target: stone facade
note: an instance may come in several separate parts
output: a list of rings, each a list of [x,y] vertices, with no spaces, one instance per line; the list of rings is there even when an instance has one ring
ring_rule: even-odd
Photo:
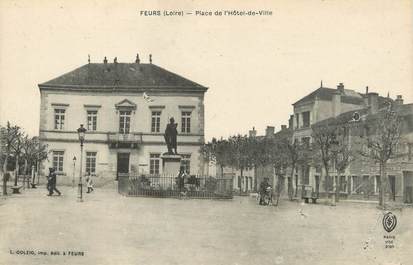
[[[170,118],[174,117],[178,125],[178,153],[184,156],[190,168],[190,174],[202,174],[203,165],[199,150],[204,141],[204,94],[207,88],[172,73],[152,64],[140,64],[139,62],[130,64],[110,63],[105,62],[101,64],[91,64],[83,66],[65,75],[39,85],[41,98],[40,113],[40,140],[47,145],[50,152],[49,159],[43,163],[42,170],[62,164],[61,168],[57,170],[60,175],[71,177],[79,174],[80,154],[80,145],[77,130],[82,123],[87,130],[84,143],[83,162],[83,174],[87,174],[85,169],[95,167],[93,175],[115,179],[120,170],[119,154],[128,161],[123,160],[123,173],[137,174],[162,173],[162,161],[159,161],[159,169],[151,170],[150,155],[155,155],[154,159],[160,159],[159,155],[167,151],[163,133]],[[186,133],[181,130],[183,115],[189,115]],[[56,111],[64,113],[64,121],[56,121]],[[87,154],[92,154],[96,158],[87,160]],[[155,111],[158,115],[159,122],[152,116]],[[127,112],[128,121],[121,117]],[[61,154],[62,158],[55,157],[55,154]],[[97,118],[90,117],[92,112]],[[75,165],[72,161],[76,157]]]
[[[347,96],[343,101],[344,87],[341,83],[335,92],[331,89],[325,90],[321,96],[305,97],[294,104],[293,126],[294,130],[293,140],[302,142],[306,137],[311,144],[312,125],[322,121],[347,118],[348,122],[355,113],[362,114],[364,118],[373,115],[383,108],[388,106],[388,103],[396,105],[404,119],[402,135],[400,143],[402,153],[407,155],[400,158],[389,161],[387,168],[386,194],[389,200],[410,201],[411,191],[413,184],[413,161],[411,156],[413,141],[413,111],[412,104],[404,104],[400,95],[395,101],[389,98],[380,97],[377,93],[369,93],[367,88],[366,93],[361,94],[350,91],[351,98]],[[342,198],[365,199],[377,199],[379,182],[379,166],[369,159],[360,157],[351,163],[344,173],[340,175],[331,168],[329,173],[332,178],[336,178],[338,187]],[[315,191],[321,194],[325,193],[327,185],[332,185],[332,179],[327,183],[323,167],[306,166],[297,168],[295,175],[298,180],[298,190],[304,185],[311,185]],[[362,135],[356,127],[350,125],[350,135],[349,144],[356,147],[358,138]],[[310,112],[310,120],[308,126],[302,126],[302,112]]]

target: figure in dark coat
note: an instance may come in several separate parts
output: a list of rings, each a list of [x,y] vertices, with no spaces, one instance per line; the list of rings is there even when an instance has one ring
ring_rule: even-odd
[[[47,184],[49,192],[48,196],[52,196],[55,190],[57,192],[60,197],[61,193],[56,187],[56,174],[54,168],[49,168],[48,184]]]
[[[175,123],[173,116],[171,119],[170,117],[170,122],[167,126],[165,130],[164,138],[167,145],[168,150],[168,154],[177,154],[177,134],[178,136],[177,127],[178,123]]]

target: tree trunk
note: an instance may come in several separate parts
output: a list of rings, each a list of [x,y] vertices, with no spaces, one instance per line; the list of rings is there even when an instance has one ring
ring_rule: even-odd
[[[254,165],[254,179],[253,177],[254,181],[254,188],[253,186],[254,192],[257,192],[257,167],[258,166]]]
[[[335,205],[337,201],[337,176],[334,176],[333,179],[333,199],[332,204]]]
[[[329,197],[329,191],[330,193],[329,185],[330,185],[329,181],[327,183],[327,180],[329,180],[329,172],[328,166],[324,166],[326,174],[325,178],[326,180],[326,188],[327,200]],[[333,203],[335,203],[334,201]],[[334,184],[333,185],[334,187]]]
[[[240,195],[243,191],[243,189],[244,187],[245,192],[246,190],[246,185],[245,181],[243,177],[243,170],[241,167],[240,172],[241,180],[241,184]],[[245,186],[243,187],[241,186]]]
[[[24,187],[24,183],[27,182],[27,188],[30,188],[30,183],[29,185],[30,180],[29,182],[30,178],[29,179],[27,169],[28,163],[28,162],[26,158],[25,157],[24,172],[24,181],[23,185]]]
[[[380,206],[384,206],[385,200],[386,179],[386,164],[385,162],[381,162],[380,165],[380,181],[379,198],[379,204]]]
[[[274,205],[278,206],[279,200],[280,197],[284,186],[284,175],[283,177],[280,173],[278,176],[278,179],[276,187],[276,204]]]
[[[295,178],[295,192],[294,197],[297,197],[298,193],[298,176],[296,173]],[[295,168],[294,166],[293,170],[293,174],[294,174]]]
[[[206,176],[209,176],[209,165],[210,161],[208,159],[207,161],[207,165],[206,172]]]
[[[19,169],[19,156],[16,156],[15,167],[15,175],[14,186],[17,186],[18,179]]]
[[[40,161],[36,161],[36,169],[37,181],[37,185],[39,185],[39,180],[40,168],[40,164],[41,162]]]
[[[3,174],[3,187],[2,192],[4,196],[7,195],[7,181],[5,177],[5,175],[7,171],[8,158],[8,154],[6,154],[5,160],[2,168]]]
[[[293,192],[294,194],[293,187],[293,181],[294,171],[294,167],[293,165],[290,175],[290,180],[288,182],[288,192],[289,200],[291,201],[293,198]]]

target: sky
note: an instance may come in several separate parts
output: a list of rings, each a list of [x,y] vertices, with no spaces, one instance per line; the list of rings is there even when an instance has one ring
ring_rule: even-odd
[[[205,97],[206,115],[205,119],[206,139],[237,134],[246,134],[254,126],[261,135],[267,126],[275,126],[278,130],[282,124],[287,124],[289,116],[293,111],[292,104],[319,87],[322,79],[324,86],[335,88],[338,83],[343,82],[346,88],[364,92],[366,87],[384,96],[389,92],[391,97],[401,94],[406,103],[413,103],[413,1],[384,1],[378,0],[350,1],[297,1],[293,0],[273,1],[114,1],[110,0],[98,1],[80,0],[64,1],[20,1],[0,0],[0,124],[4,125],[8,120],[19,125],[30,135],[38,135],[40,94],[37,85],[61,75],[87,63],[88,53],[92,62],[102,62],[104,55],[111,61],[117,56],[119,62],[133,62],[138,52],[143,63],[148,62],[149,53],[153,55],[153,63],[210,88]],[[271,10],[273,15],[248,17],[238,16],[142,16],[141,11],[147,10],[194,12],[198,11],[235,10]]]

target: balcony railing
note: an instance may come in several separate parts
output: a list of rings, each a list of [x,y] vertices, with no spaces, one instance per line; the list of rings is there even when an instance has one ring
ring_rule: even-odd
[[[111,142],[128,142],[133,143],[131,142],[137,143],[141,143],[142,141],[142,134],[136,133],[123,134],[121,133],[108,133],[108,141]]]
[[[131,133],[127,134],[117,133],[108,133],[108,142],[112,148],[124,147],[125,148],[135,148],[140,144],[142,143],[142,134],[138,133]]]

